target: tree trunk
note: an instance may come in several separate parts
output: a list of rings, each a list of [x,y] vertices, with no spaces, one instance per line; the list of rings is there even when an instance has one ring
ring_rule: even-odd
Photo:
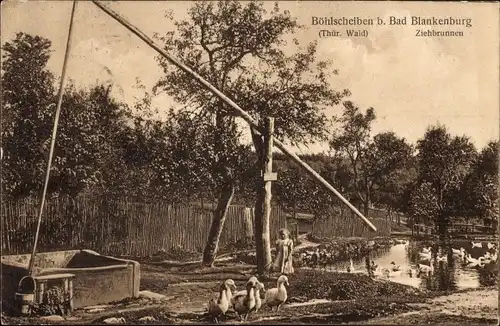
[[[438,223],[438,230],[439,238],[442,240],[444,240],[446,233],[448,225],[448,221],[447,216],[443,213],[442,212],[439,216]]]
[[[213,266],[218,249],[219,242],[229,207],[234,194],[235,189],[233,184],[227,183],[224,188],[219,198],[216,209],[213,213],[213,217],[211,226],[206,245],[204,251],[202,264],[205,266]]]
[[[368,199],[363,202],[363,213],[366,218],[370,218],[369,215],[370,202]]]

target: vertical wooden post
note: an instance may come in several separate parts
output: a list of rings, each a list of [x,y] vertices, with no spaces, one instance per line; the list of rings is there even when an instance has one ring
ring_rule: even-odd
[[[296,202],[294,200],[293,207],[293,219],[295,223],[295,228],[296,238],[293,240],[296,242],[298,241],[299,233],[299,224],[297,218],[296,206]]]
[[[264,151],[263,169],[264,187],[263,217],[262,234],[263,255],[266,273],[269,269],[272,261],[271,255],[270,232],[271,201],[272,199],[272,181],[277,181],[277,174],[272,172],[273,159],[272,155],[273,147],[274,119],[275,118],[269,117],[266,120],[263,151]]]

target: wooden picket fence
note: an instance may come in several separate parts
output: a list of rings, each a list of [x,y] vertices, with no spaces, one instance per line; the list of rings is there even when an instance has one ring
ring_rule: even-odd
[[[377,229],[374,233],[362,220],[351,211],[346,208],[344,209],[337,209],[326,218],[322,219],[318,219],[314,222],[312,234],[318,238],[356,237],[363,237],[368,238],[386,236],[390,236],[391,232],[391,219],[386,211],[377,209],[370,209],[368,216],[367,216]]]
[[[162,202],[148,203],[135,202],[124,199],[117,199],[78,197],[74,199],[64,197],[47,200],[44,213],[38,246],[38,251],[46,251],[80,249],[91,249],[103,254],[137,256],[149,256],[163,249],[181,248],[188,251],[201,252],[205,245],[212,220],[214,204],[182,204],[174,205]],[[31,252],[36,228],[38,201],[30,199],[2,202],[1,236],[2,254],[19,254]],[[313,235],[320,238],[389,236],[391,231],[390,218],[385,211],[371,210],[369,216],[377,228],[378,232],[373,232],[346,208],[341,210],[337,208],[328,218],[315,220],[313,228]],[[232,205],[229,209],[219,244],[220,248],[238,241],[252,233],[254,218],[252,213],[249,220],[249,209],[242,205]],[[278,229],[286,226],[286,214],[279,205],[273,205],[270,222],[271,239],[274,243]]]
[[[79,197],[72,199],[64,197],[48,200],[44,211],[38,247],[38,251],[45,251],[79,249],[91,249],[103,254],[139,256],[148,256],[162,249],[167,250],[176,247],[191,251],[201,252],[205,245],[212,220],[213,204],[195,205],[174,205],[162,202],[150,203],[131,202],[124,199],[115,199]],[[38,202],[30,199],[2,202],[2,254],[18,254],[31,252],[36,228]],[[248,234],[248,214],[245,214],[245,206],[230,206],[219,244],[220,247],[241,240]],[[271,235],[273,240],[279,228],[286,226],[285,214],[277,204],[272,210],[270,222]]]

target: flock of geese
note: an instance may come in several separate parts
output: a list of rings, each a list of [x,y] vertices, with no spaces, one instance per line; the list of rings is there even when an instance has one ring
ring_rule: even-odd
[[[368,273],[373,276],[384,277],[386,278],[400,276],[405,274],[411,277],[431,276],[434,272],[435,265],[432,256],[431,247],[424,247],[418,254],[418,262],[416,268],[409,268],[404,270],[393,261],[388,267],[379,266],[372,260],[368,269]],[[498,251],[495,244],[489,242],[484,245],[487,250],[484,255],[478,258],[473,258],[471,254],[462,247],[459,249],[452,249],[453,256],[462,260],[464,266],[482,268],[491,262],[496,262],[498,257]],[[313,251],[309,251],[302,253],[301,258],[309,263],[308,265],[314,268],[319,267],[326,268],[333,255],[317,248]],[[350,258],[350,263],[347,269],[347,273],[366,273],[366,269],[355,269],[352,258]],[[448,263],[448,256],[440,251],[436,257],[437,262],[441,262]],[[403,245],[407,248],[409,244],[409,240],[394,239],[393,243]],[[472,248],[483,248],[482,242],[475,242],[471,241]],[[367,246],[373,246],[372,240]]]
[[[487,264],[491,262],[496,262],[498,257],[498,250],[495,244],[488,242],[485,246],[488,250],[481,256],[477,258],[473,258],[470,252],[468,252],[462,246],[460,249],[456,249],[452,248],[452,253],[453,257],[461,259],[464,265],[470,267],[474,267],[483,268]],[[430,272],[433,272],[432,255],[431,250],[431,246],[423,249],[418,253],[420,260],[427,261],[429,264],[420,264],[418,265]],[[436,259],[439,262],[443,262],[448,263],[448,256],[443,254],[442,252],[438,252]],[[480,242],[475,242],[471,241],[472,248],[483,248],[483,244]]]
[[[368,250],[378,249],[379,245],[373,241],[369,240],[366,245],[350,244],[349,243],[344,253],[341,253],[332,249],[322,248],[317,247],[313,250],[308,250],[300,254],[298,258],[298,265],[303,266],[307,266],[313,268],[321,268],[325,269],[328,265],[332,265],[339,260],[338,259],[344,257],[338,257],[342,254],[344,254],[350,257],[353,256],[358,256]]]
[[[488,242],[484,247],[488,249],[483,255],[478,258],[473,258],[470,252],[462,247],[459,249],[452,248],[452,256],[461,260],[463,265],[469,267],[484,268],[488,263],[493,262],[493,263],[497,262],[498,256],[498,250],[495,244]],[[434,272],[435,264],[434,262],[431,247],[423,247],[418,254],[418,261],[416,271],[410,268],[405,272],[411,277],[415,274],[417,278],[425,275],[431,276]],[[381,274],[388,277],[395,274],[400,274],[404,271],[393,262],[391,262],[392,266],[391,268],[386,268],[381,270]],[[448,263],[448,256],[441,251],[439,251],[436,256],[436,261],[438,262]],[[483,244],[480,242],[475,242],[471,241],[472,248],[483,248]]]
[[[235,283],[232,279],[228,279],[221,284],[219,291],[219,295],[217,299],[213,298],[208,302],[208,314],[217,324],[220,317],[225,315],[231,308],[242,321],[246,321],[250,313],[257,313],[264,303],[273,310],[278,311],[281,306],[287,301],[287,291],[285,285],[289,287],[288,279],[286,275],[281,275],[277,281],[277,287],[265,290],[264,284],[259,281],[255,276],[251,277],[247,282],[245,286],[245,290],[236,291],[236,287]],[[262,300],[261,291],[265,291],[264,300]]]

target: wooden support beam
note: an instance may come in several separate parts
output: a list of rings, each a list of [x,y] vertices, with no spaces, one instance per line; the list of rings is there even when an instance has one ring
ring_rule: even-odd
[[[176,58],[170,55],[144,33],[134,26],[127,20],[123,17],[97,0],[92,0],[93,3],[141,39],[147,44],[155,50],[162,56],[177,67],[190,75],[204,87],[222,100],[229,106],[235,110],[235,114],[244,119],[258,134],[263,135],[264,133],[262,129],[257,123],[247,112],[242,109],[234,102],[198,74],[185,65]],[[297,155],[286,148],[278,139],[274,139],[275,145],[286,155],[302,168],[311,176],[321,183],[321,185],[333,193],[369,226],[373,231],[377,231],[376,227],[353,205],[346,199],[320,175],[306,163],[300,159]]]
[[[264,267],[269,266],[272,261],[270,247],[270,219],[272,207],[271,208],[272,192],[272,181],[277,180],[277,174],[272,172],[273,159],[272,154],[273,149],[274,119],[270,117],[266,119],[264,141],[263,152],[264,188],[263,212],[262,235],[263,257]]]

